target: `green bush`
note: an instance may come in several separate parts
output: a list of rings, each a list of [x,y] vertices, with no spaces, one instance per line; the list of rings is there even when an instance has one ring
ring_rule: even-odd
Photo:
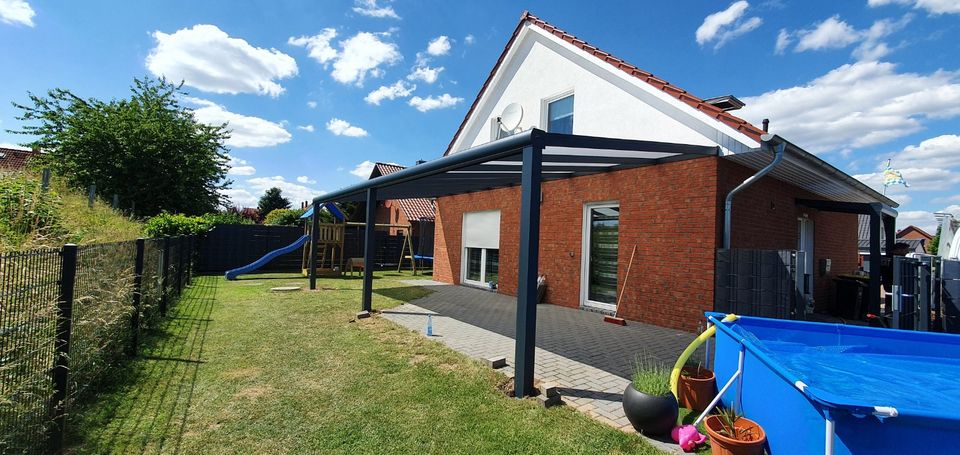
[[[180,214],[161,213],[147,220],[145,227],[145,233],[150,237],[157,237],[201,234],[207,232],[209,225],[202,221],[200,217],[191,217]]]
[[[251,221],[235,213],[210,213],[199,216],[188,216],[181,214],[170,214],[164,212],[147,220],[145,227],[146,236],[155,237],[186,235],[198,235],[208,232],[215,224],[252,224]]]
[[[43,237],[58,236],[61,232],[59,206],[60,200],[55,192],[43,192],[39,182],[25,175],[12,175],[0,175],[0,241],[5,245],[20,245],[30,237]]]
[[[269,225],[280,225],[295,226],[300,224],[300,217],[304,212],[304,210],[298,209],[293,210],[291,209],[284,209],[275,209],[269,212],[264,219],[264,224]]]

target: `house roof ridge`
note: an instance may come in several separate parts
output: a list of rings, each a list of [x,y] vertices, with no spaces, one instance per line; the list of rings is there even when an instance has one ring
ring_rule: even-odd
[[[664,92],[755,140],[760,142],[760,136],[764,134],[762,129],[741,118],[724,111],[683,89],[601,49],[549,23],[524,9],[518,24],[493,68],[482,86],[447,147],[444,155],[448,155],[466,125],[467,121],[476,109],[482,96],[492,81],[494,76],[504,61],[509,50],[526,23],[531,23],[566,42],[600,59],[614,67]]]

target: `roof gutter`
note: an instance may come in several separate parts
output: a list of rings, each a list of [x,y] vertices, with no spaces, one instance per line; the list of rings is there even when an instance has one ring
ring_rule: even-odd
[[[732,205],[733,198],[736,194],[745,189],[770,172],[782,161],[786,147],[786,143],[778,136],[770,134],[765,134],[761,136],[761,146],[765,148],[770,146],[774,147],[775,153],[773,161],[755,174],[748,178],[728,193],[725,199],[724,212],[723,245],[723,249],[729,249],[731,245]]]

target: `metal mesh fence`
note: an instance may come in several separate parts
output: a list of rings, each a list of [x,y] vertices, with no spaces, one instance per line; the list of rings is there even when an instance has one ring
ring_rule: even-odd
[[[30,452],[43,445],[49,425],[48,400],[52,393],[50,370],[53,365],[56,315],[61,267],[61,256],[58,250],[46,249],[20,253],[0,254],[0,453],[21,453]]]
[[[132,241],[90,245],[80,247],[0,254],[0,454],[39,453],[58,446],[66,422],[63,417],[71,405],[117,369],[128,354],[135,353],[137,335],[141,330],[156,326],[163,314],[163,305],[172,305],[190,280],[194,241],[190,236],[165,239],[148,239],[143,242],[139,310],[137,314],[137,273],[138,241]],[[70,321],[68,335],[56,330],[59,322]],[[58,357],[66,360],[67,368],[54,368]],[[71,262],[64,260],[75,253],[76,267],[64,267]],[[56,382],[65,373],[68,380]],[[57,396],[66,398],[62,403]]]

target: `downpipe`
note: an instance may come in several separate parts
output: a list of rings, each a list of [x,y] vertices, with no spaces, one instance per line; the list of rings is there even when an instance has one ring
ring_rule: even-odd
[[[725,199],[724,212],[723,249],[729,249],[731,245],[732,205],[733,198],[737,193],[745,189],[770,172],[781,162],[785,151],[786,143],[773,134],[764,134],[761,138],[762,143],[770,145],[776,140],[780,143],[775,146],[775,154],[772,162],[753,175],[748,178],[728,193]]]

